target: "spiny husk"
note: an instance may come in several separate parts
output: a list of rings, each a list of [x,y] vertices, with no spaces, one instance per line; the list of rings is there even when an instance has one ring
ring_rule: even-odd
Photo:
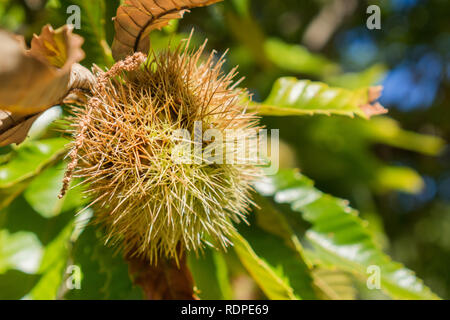
[[[201,62],[204,45],[197,51],[189,50],[187,45],[176,50],[153,55],[137,70],[126,73],[127,63],[117,64],[110,71],[111,77],[101,76],[103,82],[94,89],[93,95],[86,107],[77,109],[74,114],[73,133],[78,137],[73,146],[73,153],[77,153],[78,165],[73,165],[76,177],[82,177],[89,186],[88,191],[95,209],[95,221],[108,229],[108,241],[119,245],[127,255],[143,256],[153,263],[160,257],[177,257],[177,247],[197,251],[210,239],[224,248],[231,242],[227,238],[234,229],[232,222],[244,221],[251,200],[249,196],[251,182],[259,176],[260,170],[253,164],[178,164],[171,159],[171,151],[174,146],[172,135],[175,129],[186,129],[193,133],[195,121],[201,121],[203,128],[230,129],[247,129],[256,127],[258,121],[254,114],[248,114],[240,98],[244,92],[237,88],[233,80],[236,70],[228,74],[222,74],[223,57],[216,61],[212,53],[206,61]],[[235,137],[224,135],[224,144]],[[209,143],[203,142],[202,148],[206,148]]]

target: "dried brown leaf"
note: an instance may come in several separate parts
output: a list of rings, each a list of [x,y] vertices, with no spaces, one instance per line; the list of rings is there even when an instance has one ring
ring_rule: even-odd
[[[33,37],[30,50],[28,50],[28,54],[48,64],[57,68],[61,72],[65,72],[69,70],[73,64],[84,59],[85,55],[81,47],[84,41],[84,39],[80,36],[72,33],[72,28],[67,25],[55,30],[49,25],[43,27],[39,36],[35,34]]]
[[[190,9],[213,4],[223,0],[127,0],[118,8],[116,16],[114,19],[115,35],[112,47],[112,53],[115,60],[118,61],[135,52],[142,52],[148,55],[149,47],[149,40],[148,36],[152,30],[159,29],[168,24],[171,19],[178,19],[182,18],[184,13]]]
[[[368,103],[360,106],[360,109],[363,111],[367,118],[377,115],[385,114],[389,111],[379,103],[375,101],[381,96],[383,88],[383,86],[373,86],[375,87],[370,87],[368,90]]]
[[[25,139],[30,128],[33,123],[41,114],[41,113],[29,116],[19,116],[12,114],[8,111],[0,110],[0,147],[8,145],[14,143],[21,143]]]
[[[40,36],[33,37],[31,49],[27,50],[23,38],[0,30],[0,41],[2,45],[0,49],[0,100],[1,119],[0,124],[0,145],[6,145],[12,143],[20,143],[26,136],[31,125],[43,111],[62,102],[65,96],[73,89],[79,89],[88,90],[95,80],[90,71],[76,63],[85,56],[81,48],[83,40],[80,36],[72,34],[71,28],[67,26],[54,30],[49,26],[44,26]]]

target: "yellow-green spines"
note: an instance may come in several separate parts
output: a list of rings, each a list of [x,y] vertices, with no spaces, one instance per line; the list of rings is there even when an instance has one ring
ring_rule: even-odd
[[[203,246],[207,237],[224,247],[230,243],[227,237],[234,229],[232,223],[244,220],[250,203],[249,194],[251,181],[259,175],[259,169],[252,164],[178,163],[172,157],[175,142],[173,134],[176,130],[185,129],[194,135],[194,125],[200,123],[203,128],[214,128],[222,131],[255,128],[257,121],[254,115],[245,112],[246,106],[240,98],[243,92],[233,86],[234,70],[228,74],[221,73],[222,58],[216,61],[213,55],[201,62],[204,47],[194,52],[187,49],[169,50],[149,58],[135,71],[127,72],[127,63],[118,64],[113,68],[121,70],[105,80],[94,89],[94,94],[86,108],[80,108],[75,112],[74,133],[83,136],[77,147],[78,161],[75,175],[83,178],[89,186],[88,191],[95,209],[95,221],[106,228],[109,241],[120,245],[127,255],[142,255],[152,263],[159,257],[175,257],[178,247],[196,251]],[[208,147],[208,142],[202,142],[202,150]]]

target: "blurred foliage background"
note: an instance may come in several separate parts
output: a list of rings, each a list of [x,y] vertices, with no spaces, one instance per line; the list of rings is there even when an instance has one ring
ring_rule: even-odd
[[[268,96],[275,80],[287,75],[321,81],[329,84],[352,89],[377,84],[386,87],[380,102],[390,110],[388,116],[376,117],[369,121],[338,116],[264,117],[263,122],[270,128],[280,128],[281,146],[281,165],[285,168],[297,167],[307,176],[315,181],[318,189],[349,200],[367,221],[378,242],[392,257],[417,273],[431,289],[443,298],[450,299],[450,151],[446,144],[450,139],[450,23],[450,2],[445,0],[283,0],[226,0],[214,6],[194,10],[183,19],[151,35],[152,48],[156,51],[187,36],[194,27],[194,41],[198,44],[208,37],[208,48],[222,53],[229,49],[226,69],[238,64],[240,74],[246,76],[243,85],[249,88],[255,100],[262,101]],[[66,254],[71,261],[84,261],[88,267],[82,274],[87,283],[101,283],[103,287],[92,285],[81,298],[122,298],[139,297],[139,292],[126,281],[110,281],[127,270],[118,256],[112,256],[109,248],[82,245],[98,237],[94,229],[83,233],[84,237],[67,254],[66,241],[78,237],[76,224],[68,223],[74,219],[74,214],[85,204],[76,196],[68,196],[64,201],[55,198],[65,168],[57,154],[59,139],[45,145],[23,145],[31,150],[22,154],[20,170],[0,182],[0,298],[52,298],[66,295],[58,282],[65,265],[55,266],[57,255]],[[47,23],[57,27],[66,23],[68,6],[75,3],[81,7],[81,29],[75,31],[84,37],[86,57],[82,64],[89,67],[93,62],[103,67],[111,63],[107,46],[98,46],[99,39],[111,44],[113,36],[112,17],[121,1],[63,0],[0,0],[0,27],[25,35],[27,41]],[[46,130],[51,120],[61,117],[63,109],[56,107],[47,112],[45,117],[34,126],[30,139],[59,136],[55,132]],[[233,283],[237,298],[260,297],[249,279],[239,275]],[[366,29],[367,7],[375,3],[381,7],[381,30]],[[11,147],[0,148],[0,178],[12,163],[5,164]],[[382,298],[369,292],[362,292],[360,298]],[[30,183],[30,172],[43,172]],[[77,290],[68,293],[77,299]],[[57,164],[50,167],[51,160]]]

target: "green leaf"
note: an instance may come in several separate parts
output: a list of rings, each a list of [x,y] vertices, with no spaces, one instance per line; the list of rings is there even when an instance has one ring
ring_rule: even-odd
[[[313,247],[318,257],[322,260],[335,265],[341,269],[352,273],[364,279],[368,278],[367,267],[374,265],[381,269],[381,289],[395,299],[437,299],[438,297],[415,276],[413,272],[402,265],[391,260],[376,244],[364,221],[359,218],[357,211],[349,207],[347,202],[323,193],[315,189],[311,181],[294,170],[281,170],[277,175],[268,177],[255,186],[261,195],[273,197],[274,201],[279,204],[289,204],[293,211],[301,213],[303,219],[313,225],[306,233],[306,239]]]
[[[393,166],[382,166],[377,170],[376,175],[376,179],[375,183],[377,188],[382,192],[386,191],[395,190],[414,194],[418,193],[422,190],[424,186],[424,182],[422,178],[416,171],[412,169],[407,167]]]
[[[257,22],[251,15],[239,15],[231,10],[227,10],[225,13],[225,17],[227,22],[227,26],[232,36],[241,44],[241,48],[246,50],[252,57],[252,59],[265,69],[269,69],[272,65],[272,64],[265,54],[261,54],[264,50],[265,35],[259,24]],[[241,31],[245,29],[245,33]]]
[[[189,267],[193,276],[200,299],[207,300],[228,300],[232,299],[232,294],[227,266],[224,257],[220,252],[208,248],[198,257],[191,253],[188,258]]]
[[[293,290],[293,294],[299,299],[316,299],[316,295],[313,286],[313,280],[308,267],[304,261],[297,248],[291,246],[281,238],[272,234],[263,231],[262,229],[258,228],[256,224],[252,224],[251,227],[240,226],[239,231],[252,248],[259,258],[263,259],[272,270]]]
[[[380,64],[376,64],[362,71],[358,72],[352,72],[329,76],[324,78],[324,82],[325,82],[331,86],[335,86],[344,88],[349,89],[357,89],[363,87],[370,86],[380,82],[385,74],[387,70],[386,66]]]
[[[366,123],[364,128],[368,137],[373,141],[408,150],[434,156],[442,152],[446,144],[445,140],[435,136],[413,132],[402,129],[399,123],[395,120],[388,117],[378,117]]]
[[[321,299],[332,300],[354,300],[356,297],[356,289],[353,283],[352,279],[350,275],[344,272],[337,270],[333,270],[324,268],[320,268],[313,271],[313,275],[315,283],[321,291],[320,295]]]
[[[379,88],[362,88],[353,90],[331,87],[324,83],[307,80],[300,80],[290,77],[281,78],[276,81],[268,98],[262,103],[254,103],[249,107],[261,115],[270,116],[282,116],[322,114],[329,115],[333,114],[353,117],[358,115],[364,118],[368,118],[373,115],[387,112],[382,106],[376,103],[372,104],[379,96]]]
[[[288,285],[288,280],[280,276],[268,263],[258,256],[247,241],[239,234],[235,233],[233,236],[234,249],[240,260],[246,269],[265,294],[269,299],[276,300],[295,300],[299,298],[294,294],[294,290]]]
[[[24,197],[33,208],[44,217],[47,218],[53,217],[58,215],[62,212],[78,208],[86,202],[83,198],[80,187],[70,189],[64,198],[60,199],[58,197],[61,187],[66,165],[63,161],[54,166],[46,169],[37,177],[33,180],[24,192]]]
[[[272,38],[265,41],[264,45],[264,49],[268,59],[281,69],[293,72],[321,76],[333,74],[339,72],[340,67],[326,58],[318,54],[314,54],[304,47],[299,45],[287,44],[280,40],[275,38]]]
[[[42,276],[27,296],[28,299],[43,300],[53,300],[58,298],[58,294],[65,275],[65,271],[68,261],[70,250],[70,240],[74,227],[72,220],[52,242],[47,245],[45,249],[41,264],[39,268],[39,272]]]
[[[250,227],[242,225],[239,226],[239,231],[250,244],[257,254],[262,258],[283,277],[287,279],[295,294],[302,299],[316,299],[316,293],[313,287],[313,280],[311,274],[311,265],[308,264],[304,256],[304,250],[299,240],[290,226],[282,213],[278,211],[265,199],[257,196],[256,201],[259,208],[255,210],[254,214],[250,219]]]
[[[8,30],[18,30],[26,21],[26,11],[24,7],[21,3],[14,1],[15,2],[4,0],[0,2],[0,28]]]
[[[69,211],[65,212],[53,218],[44,218],[34,210],[22,196],[19,196],[7,207],[0,211],[0,228],[9,230],[10,233],[13,233],[23,231],[28,231],[36,235],[43,246],[46,246],[54,240],[73,218],[75,212]]]
[[[249,16],[251,11],[250,8],[251,7],[250,0],[233,0],[231,1],[233,5],[233,6],[239,15],[243,17]]]
[[[0,275],[0,300],[17,300],[23,298],[26,294],[36,283],[40,277],[39,275],[28,274],[17,270],[9,270],[9,271]]]
[[[0,230],[0,274],[5,273],[7,270],[12,269],[18,270],[27,273],[35,273],[38,269],[41,259],[43,250],[40,241],[34,233],[23,231],[12,233],[5,229]]]
[[[73,218],[75,213],[70,211],[53,218],[44,218],[32,209],[21,195],[7,207],[0,212],[0,225],[3,229],[0,233],[0,253],[0,265],[0,269],[16,269],[21,271],[36,274],[32,279],[32,285],[26,292],[22,291],[19,298],[34,299],[57,299],[64,276],[64,272],[69,258],[71,234],[74,228]],[[0,277],[0,287],[8,283],[5,278]],[[12,298],[13,294],[6,297]],[[21,274],[13,274],[21,277]],[[6,275],[11,271],[7,270]]]
[[[2,209],[8,206],[16,197],[20,195],[27,185],[26,183],[20,183],[4,189],[0,188],[0,209]]]
[[[38,174],[48,165],[63,155],[65,151],[64,146],[69,142],[65,139],[59,138],[27,142],[20,145],[14,152],[14,154],[9,162],[0,166],[0,189],[9,188]]]
[[[60,138],[37,141],[29,141],[22,144],[17,148],[9,153],[7,162],[0,164],[0,209],[9,205],[17,196],[21,194],[34,177],[64,154],[64,146],[67,142],[67,140]]]
[[[122,257],[115,252],[113,248],[105,246],[102,232],[89,225],[81,234],[74,246],[72,255],[73,263],[81,268],[82,277],[81,290],[69,290],[64,297],[67,299],[142,299],[142,292],[140,288],[133,285],[128,273],[128,266]]]

